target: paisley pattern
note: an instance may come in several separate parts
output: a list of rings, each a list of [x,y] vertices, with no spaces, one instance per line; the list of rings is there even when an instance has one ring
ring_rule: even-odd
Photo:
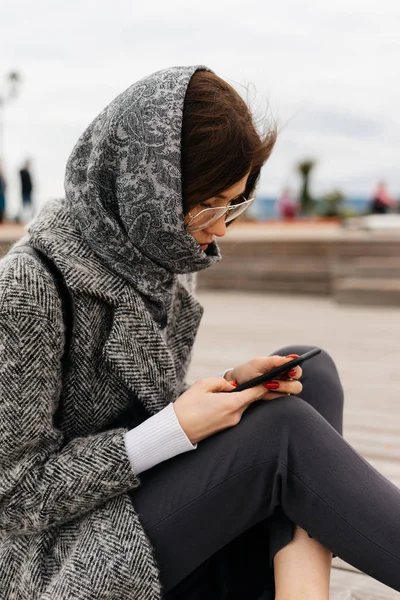
[[[221,258],[216,243],[211,244],[205,255],[194,238],[185,232],[181,183],[181,131],[185,93],[191,77],[198,70],[209,70],[203,66],[172,67],[151,75],[132,85],[105,108],[80,137],[68,161],[65,180],[66,202],[84,239],[101,260],[114,272],[133,284],[143,298],[157,321],[165,324],[172,297],[172,291],[177,274],[192,273],[207,268]]]

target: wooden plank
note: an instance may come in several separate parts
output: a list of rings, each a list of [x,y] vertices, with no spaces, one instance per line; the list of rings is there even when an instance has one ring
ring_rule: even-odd
[[[359,570],[336,557],[332,562],[332,567],[330,593],[331,600],[342,600],[343,598],[355,600],[399,600],[400,594],[387,586],[360,572]]]
[[[400,593],[397,592],[366,575],[339,569],[332,569],[331,577],[330,596],[331,600],[398,600],[400,597]]]

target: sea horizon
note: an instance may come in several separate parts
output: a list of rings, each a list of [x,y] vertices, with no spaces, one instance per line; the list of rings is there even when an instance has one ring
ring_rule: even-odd
[[[248,213],[250,217],[256,220],[277,219],[279,216],[276,211],[276,205],[278,198],[270,196],[257,196],[257,199],[249,209]],[[371,198],[359,196],[349,196],[344,199],[343,204],[345,210],[351,211],[358,215],[368,212],[368,208],[371,201]],[[321,200],[317,199],[317,203],[322,202]]]

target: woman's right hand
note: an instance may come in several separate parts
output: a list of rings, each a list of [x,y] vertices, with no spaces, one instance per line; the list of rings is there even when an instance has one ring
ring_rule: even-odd
[[[217,432],[236,425],[239,423],[244,412],[253,402],[263,399],[270,399],[295,392],[292,388],[293,382],[281,382],[281,389],[276,393],[271,393],[262,385],[257,386],[243,391],[230,394],[226,393],[234,389],[234,386],[221,377],[214,377],[197,381],[174,402],[175,413],[182,428],[193,445]]]

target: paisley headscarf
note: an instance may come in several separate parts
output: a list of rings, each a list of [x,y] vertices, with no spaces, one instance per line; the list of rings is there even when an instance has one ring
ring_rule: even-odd
[[[186,233],[184,225],[181,178],[181,131],[185,94],[192,75],[199,70],[209,70],[203,66],[172,67],[153,74],[132,85],[105,108],[80,137],[68,161],[65,181],[66,203],[82,236],[100,259],[113,271],[133,284],[144,299],[156,320],[164,325],[170,303],[176,274],[192,273],[207,268],[221,258],[215,241],[204,253],[192,236]]]

